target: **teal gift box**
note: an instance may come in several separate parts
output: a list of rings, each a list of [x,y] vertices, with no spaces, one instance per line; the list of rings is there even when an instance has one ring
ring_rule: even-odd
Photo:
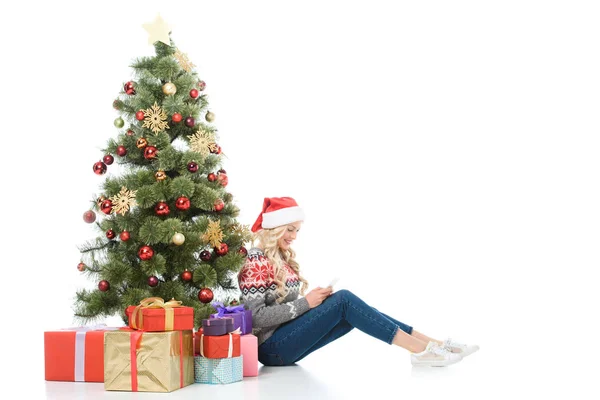
[[[196,383],[213,384],[227,384],[243,380],[243,356],[227,358],[206,358],[199,355],[194,356],[194,379]]]

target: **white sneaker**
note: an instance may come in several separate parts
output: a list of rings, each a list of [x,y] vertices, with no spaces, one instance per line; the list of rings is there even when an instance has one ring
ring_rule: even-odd
[[[450,337],[443,342],[443,347],[449,351],[455,354],[460,354],[463,358],[479,350],[479,345],[468,345],[453,341]]]
[[[460,354],[451,352],[437,343],[432,341],[430,341],[424,351],[419,353],[411,353],[411,362],[413,366],[422,366],[441,367],[453,364],[458,362],[463,358]]]

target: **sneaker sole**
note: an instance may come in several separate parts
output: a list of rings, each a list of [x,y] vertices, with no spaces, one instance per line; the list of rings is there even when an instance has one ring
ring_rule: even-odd
[[[462,359],[458,359],[454,361],[441,361],[421,362],[411,362],[412,365],[418,367],[444,367],[458,363]]]

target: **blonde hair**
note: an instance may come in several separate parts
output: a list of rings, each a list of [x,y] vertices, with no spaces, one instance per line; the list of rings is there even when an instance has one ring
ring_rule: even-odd
[[[288,226],[286,225],[270,229],[262,229],[255,233],[253,240],[253,244],[258,241],[258,247],[262,249],[266,258],[271,262],[274,272],[274,281],[277,287],[277,292],[279,296],[277,302],[282,302],[287,295],[289,291],[286,285],[286,271],[283,265],[288,264],[290,268],[298,274],[299,279],[302,284],[299,292],[303,296],[308,286],[308,281],[300,275],[298,262],[294,259],[297,254],[290,248],[287,250],[282,250],[278,244],[279,239],[283,237]]]

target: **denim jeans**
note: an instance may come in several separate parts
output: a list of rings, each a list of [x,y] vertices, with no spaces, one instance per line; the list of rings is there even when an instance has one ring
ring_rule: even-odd
[[[358,329],[391,345],[398,328],[411,335],[413,328],[380,312],[366,303],[348,290],[341,290],[334,293],[326,299],[318,306],[311,309],[299,317],[283,324],[275,330],[272,336],[259,346],[258,357],[261,363],[268,366],[279,366],[292,364],[304,358],[309,354],[346,334],[354,328]]]

